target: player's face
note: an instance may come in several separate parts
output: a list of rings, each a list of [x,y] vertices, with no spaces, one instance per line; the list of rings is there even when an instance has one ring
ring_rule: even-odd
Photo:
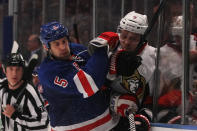
[[[8,81],[11,85],[15,85],[22,79],[23,73],[23,67],[19,66],[9,66],[6,68],[6,72],[5,73]]]
[[[70,57],[70,52],[69,43],[66,37],[63,37],[63,38],[50,42],[50,53],[58,59],[64,59],[62,60],[67,59]]]
[[[124,49],[128,51],[134,51],[138,44],[140,40],[140,35],[135,33],[124,30],[121,30],[120,35],[120,42],[122,49]]]

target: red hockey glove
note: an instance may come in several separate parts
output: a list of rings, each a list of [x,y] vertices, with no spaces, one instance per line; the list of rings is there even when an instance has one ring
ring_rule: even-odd
[[[111,97],[110,108],[111,110],[117,114],[124,117],[128,114],[126,114],[129,109],[130,113],[135,113],[138,109],[136,102],[137,101],[136,97],[135,97],[131,95],[127,94],[119,95],[115,94]]]
[[[114,80],[116,78],[117,72],[117,58],[119,54],[123,51],[125,50],[118,50],[120,51],[116,51],[116,53],[112,54],[110,60],[110,66],[109,71],[107,75],[107,78],[110,80]]]
[[[113,50],[117,45],[119,40],[119,37],[117,33],[111,32],[105,32],[103,33],[89,42],[88,48],[88,52],[91,54],[93,54],[95,50],[95,49],[103,47],[108,47],[109,50]]]

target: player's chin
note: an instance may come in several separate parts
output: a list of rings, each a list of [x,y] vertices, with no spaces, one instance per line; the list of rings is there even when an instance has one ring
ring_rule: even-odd
[[[57,58],[61,60],[65,60],[69,59],[69,56],[71,55],[61,55]]]

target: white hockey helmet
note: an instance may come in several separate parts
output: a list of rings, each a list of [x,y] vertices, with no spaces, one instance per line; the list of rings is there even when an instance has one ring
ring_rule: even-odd
[[[177,35],[180,36],[182,35],[183,27],[183,23],[182,25],[183,19],[183,17],[181,16],[177,16],[173,18],[173,21],[171,27],[171,31],[173,36]]]
[[[137,13],[134,11],[133,11],[129,13],[122,18],[120,22],[119,29],[128,30],[126,31],[132,32],[143,35],[148,26],[148,22],[147,17],[148,16]]]

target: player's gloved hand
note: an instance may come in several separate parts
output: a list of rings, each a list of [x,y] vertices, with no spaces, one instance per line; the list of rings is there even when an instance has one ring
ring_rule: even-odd
[[[33,54],[31,58],[30,59],[30,63],[29,61],[28,65],[25,66],[24,70],[23,79],[27,81],[31,81],[32,79],[32,75],[33,71],[36,66],[38,62],[38,55],[37,54]]]
[[[91,56],[94,53],[95,49],[103,47],[107,47],[108,50],[112,50],[117,46],[119,39],[119,37],[117,33],[113,32],[105,32],[101,34],[100,35],[89,42],[88,47],[88,51]]]
[[[136,114],[134,117],[135,121],[136,131],[149,131],[150,127],[150,123],[147,117],[143,115],[139,114]]]
[[[121,52],[125,50],[119,50],[117,51],[113,54],[111,55],[110,60],[110,65],[109,70],[107,76],[108,79],[111,80],[115,80],[115,79],[117,75],[117,60],[118,56],[120,53]]]
[[[116,69],[117,67],[117,74],[120,75],[127,76],[131,76],[134,72],[141,64],[142,58],[140,56],[136,56],[135,53],[127,51],[122,51],[118,54],[117,58],[117,62],[116,67],[117,65]]]
[[[138,110],[137,103],[136,105],[137,100],[136,97],[133,96],[129,94],[124,94],[120,95],[116,94],[113,94],[111,98],[110,105],[110,109],[117,114],[124,117],[127,115],[127,112],[129,109],[130,113],[134,113]]]

